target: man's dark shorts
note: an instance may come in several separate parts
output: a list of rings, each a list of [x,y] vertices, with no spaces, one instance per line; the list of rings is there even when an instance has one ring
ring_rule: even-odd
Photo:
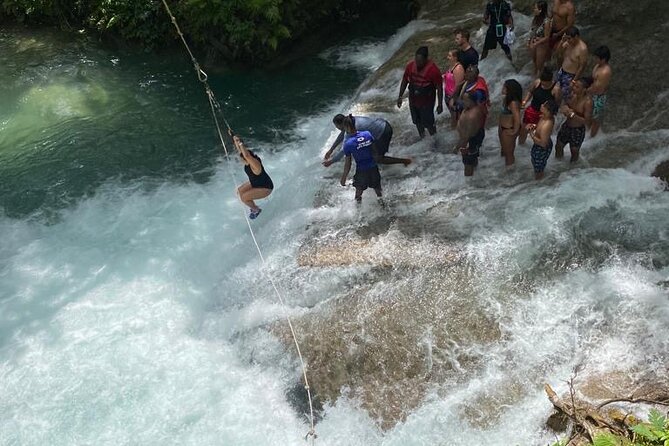
[[[561,126],[557,136],[557,139],[563,146],[570,145],[570,148],[580,148],[585,138],[586,132],[585,126],[573,127],[569,127],[566,122]]]
[[[410,106],[410,110],[413,123],[418,127],[431,129],[435,126],[434,105],[432,105],[428,107],[418,107]]]
[[[462,155],[464,165],[477,165],[481,147],[485,136],[485,132],[482,127],[469,141],[468,146],[468,153]]]
[[[386,125],[382,134],[378,139],[374,141],[373,149],[376,156],[384,156],[388,152],[390,143],[393,135],[393,130],[391,124],[386,124]]]
[[[353,180],[353,186],[357,189],[365,190],[368,188],[377,189],[381,189],[381,179],[379,171],[377,166],[373,167],[373,168],[365,170],[356,170]]]

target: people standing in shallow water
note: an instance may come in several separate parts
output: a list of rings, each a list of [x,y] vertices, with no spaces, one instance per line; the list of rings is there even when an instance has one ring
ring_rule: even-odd
[[[610,56],[610,49],[606,46],[600,46],[594,52],[594,57],[596,61],[592,74],[593,82],[588,91],[592,98],[593,104],[593,112],[591,130],[591,137],[595,137],[599,131],[603,117],[603,113],[608,99],[607,94],[612,76],[612,71],[609,64]]]
[[[571,157],[571,163],[578,161],[581,146],[585,138],[586,132],[586,127],[590,125],[593,107],[592,100],[587,94],[587,90],[593,82],[590,78],[580,78],[572,83],[572,95],[560,109],[560,110],[567,119],[563,124],[560,129],[557,136],[556,151],[556,158],[563,159],[563,150],[566,145],[570,145]]]
[[[542,0],[534,3],[534,17],[531,25],[530,36],[528,43],[528,47],[533,61],[534,69],[534,75],[539,76],[547,60],[550,56],[550,48],[549,44],[551,28],[551,19],[548,15],[548,7],[547,2]]]
[[[489,25],[486,35],[483,49],[480,60],[486,59],[489,50],[496,49],[498,43],[509,60],[513,60],[510,47],[504,43],[504,37],[509,30],[513,30],[513,19],[510,4],[505,0],[492,0],[487,3],[483,19],[484,23]]]
[[[448,52],[447,57],[448,67],[443,76],[444,102],[449,110],[451,115],[451,127],[455,128],[457,121],[457,113],[455,109],[451,104],[451,100],[455,94],[457,89],[464,81],[465,69],[464,71],[463,64],[457,59],[458,50],[453,49]]]
[[[464,176],[473,176],[475,167],[477,166],[481,148],[485,135],[484,125],[485,119],[482,109],[477,102],[473,93],[465,92],[462,98],[464,109],[458,121],[457,129],[459,137],[458,145],[456,147],[461,153],[464,166]]]
[[[470,37],[469,31],[462,29],[456,29],[454,33],[454,40],[455,44],[458,48],[458,60],[462,65],[465,70],[471,65],[478,65],[479,59],[479,53],[471,45],[469,41]]]
[[[253,220],[261,213],[261,208],[255,204],[255,200],[265,198],[272,193],[274,186],[272,180],[266,172],[260,158],[252,151],[246,148],[244,144],[240,138],[229,131],[229,133],[244,165],[244,170],[249,180],[238,187],[237,192],[241,201],[250,208],[249,218]]]
[[[355,126],[358,131],[369,131],[374,139],[372,151],[375,161],[379,164],[403,164],[406,166],[411,164],[412,160],[408,158],[398,158],[386,156],[393,134],[393,129],[389,122],[381,118],[374,118],[362,116],[354,116]],[[333,123],[340,133],[331,147],[325,155],[325,158],[322,164],[326,167],[342,159],[345,155],[343,149],[338,152],[335,156],[331,158],[333,151],[344,141],[350,136],[344,131],[344,122],[346,117],[342,114],[337,114],[333,119]]]
[[[546,165],[553,147],[553,142],[551,138],[555,122],[554,117],[558,110],[557,102],[552,98],[548,98],[540,107],[541,117],[537,124],[527,124],[526,129],[530,136],[534,144],[531,150],[531,160],[534,170],[535,176],[535,180],[539,180],[543,178]]]
[[[536,125],[541,117],[541,113],[540,109],[541,105],[549,99],[553,99],[558,105],[561,101],[561,95],[558,83],[553,81],[553,73],[552,69],[545,66],[538,80],[537,78],[530,87],[525,98],[520,105],[525,109],[523,119],[523,123],[518,140],[519,144],[524,144],[527,137],[527,124],[532,124]],[[526,105],[530,102],[529,106]]]
[[[506,80],[503,86],[502,93],[503,97],[501,111],[499,119],[498,134],[501,150],[501,156],[505,158],[505,165],[510,166],[514,164],[515,160],[514,152],[521,125],[521,117],[520,110],[522,98],[522,87],[515,79]]]
[[[356,188],[355,197],[356,202],[361,202],[363,192],[368,188],[374,189],[378,198],[382,197],[381,179],[378,167],[374,159],[372,148],[374,141],[372,134],[367,131],[357,131],[355,124],[355,119],[351,114],[344,118],[342,125],[344,130],[349,136],[345,141],[343,150],[346,156],[344,170],[340,182],[342,186],[346,185],[347,178],[351,167],[351,157],[355,158],[356,166],[356,171],[354,175],[353,186]]]
[[[563,100],[569,99],[570,94],[570,90],[573,80],[579,78],[586,66],[589,55],[587,46],[584,41],[580,38],[580,33],[577,27],[571,27],[565,33],[562,39],[561,48],[564,52],[563,63],[557,75],[557,79],[560,85]]]
[[[415,59],[407,64],[401,83],[396,107],[401,108],[404,93],[408,85],[409,91],[409,105],[412,121],[416,126],[420,137],[424,138],[426,128],[430,135],[434,135],[436,131],[434,111],[435,103],[435,95],[437,100],[437,113],[441,114],[443,110],[443,96],[441,72],[434,62],[428,58],[428,50],[427,46],[422,46],[415,52]]]

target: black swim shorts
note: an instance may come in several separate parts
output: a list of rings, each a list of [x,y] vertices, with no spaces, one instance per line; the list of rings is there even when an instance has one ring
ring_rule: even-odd
[[[557,136],[557,140],[564,146],[569,145],[573,148],[579,148],[582,144],[585,138],[586,130],[585,126],[575,127],[569,127],[566,122],[565,122],[560,129]]]
[[[468,146],[468,153],[462,155],[463,163],[466,165],[477,165],[481,147],[485,136],[485,132],[482,127],[469,141]]]
[[[428,107],[418,107],[410,106],[412,121],[417,127],[430,129],[434,127],[435,125],[434,106],[432,105]]]
[[[378,166],[374,166],[373,168],[365,170],[361,170],[357,169],[353,179],[353,186],[357,189],[365,190],[368,188],[377,189],[381,189],[381,178],[379,173]]]

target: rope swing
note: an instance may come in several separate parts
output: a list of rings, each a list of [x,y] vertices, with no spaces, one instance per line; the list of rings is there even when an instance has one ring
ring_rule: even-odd
[[[223,132],[217,115],[220,115],[229,133],[233,134],[232,129],[229,124],[224,115],[220,104],[216,98],[208,82],[208,75],[203,71],[188,45],[176,19],[172,13],[166,1],[162,0],[163,5],[173,24],[185,48],[189,55],[199,80],[203,86],[209,102],[211,112],[220,142],[223,149],[229,170],[234,183],[238,184],[233,170],[229,152],[223,136]],[[267,266],[264,255],[261,250],[249,219],[244,211],[243,213],[250,233],[263,267],[263,271],[271,284],[276,296],[284,311],[286,320],[289,327],[300,362],[304,383],[304,388],[307,392],[310,414],[309,412],[310,431],[305,435],[305,440],[311,439],[312,444],[317,437],[314,424],[314,412],[311,392],[307,375],[306,367],[297,338],[293,324],[287,310],[285,302],[272,276],[266,272]]]

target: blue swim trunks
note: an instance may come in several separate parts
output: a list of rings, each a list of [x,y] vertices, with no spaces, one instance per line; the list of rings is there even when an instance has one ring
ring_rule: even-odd
[[[544,171],[548,160],[552,151],[553,146],[553,142],[549,139],[548,146],[544,148],[536,144],[534,144],[531,150],[531,158],[532,164],[534,168],[535,173],[539,173]]]
[[[571,91],[571,82],[575,79],[575,74],[567,72],[560,68],[557,74],[557,82],[559,82],[561,92],[562,96],[562,100],[565,101],[569,99]]]

